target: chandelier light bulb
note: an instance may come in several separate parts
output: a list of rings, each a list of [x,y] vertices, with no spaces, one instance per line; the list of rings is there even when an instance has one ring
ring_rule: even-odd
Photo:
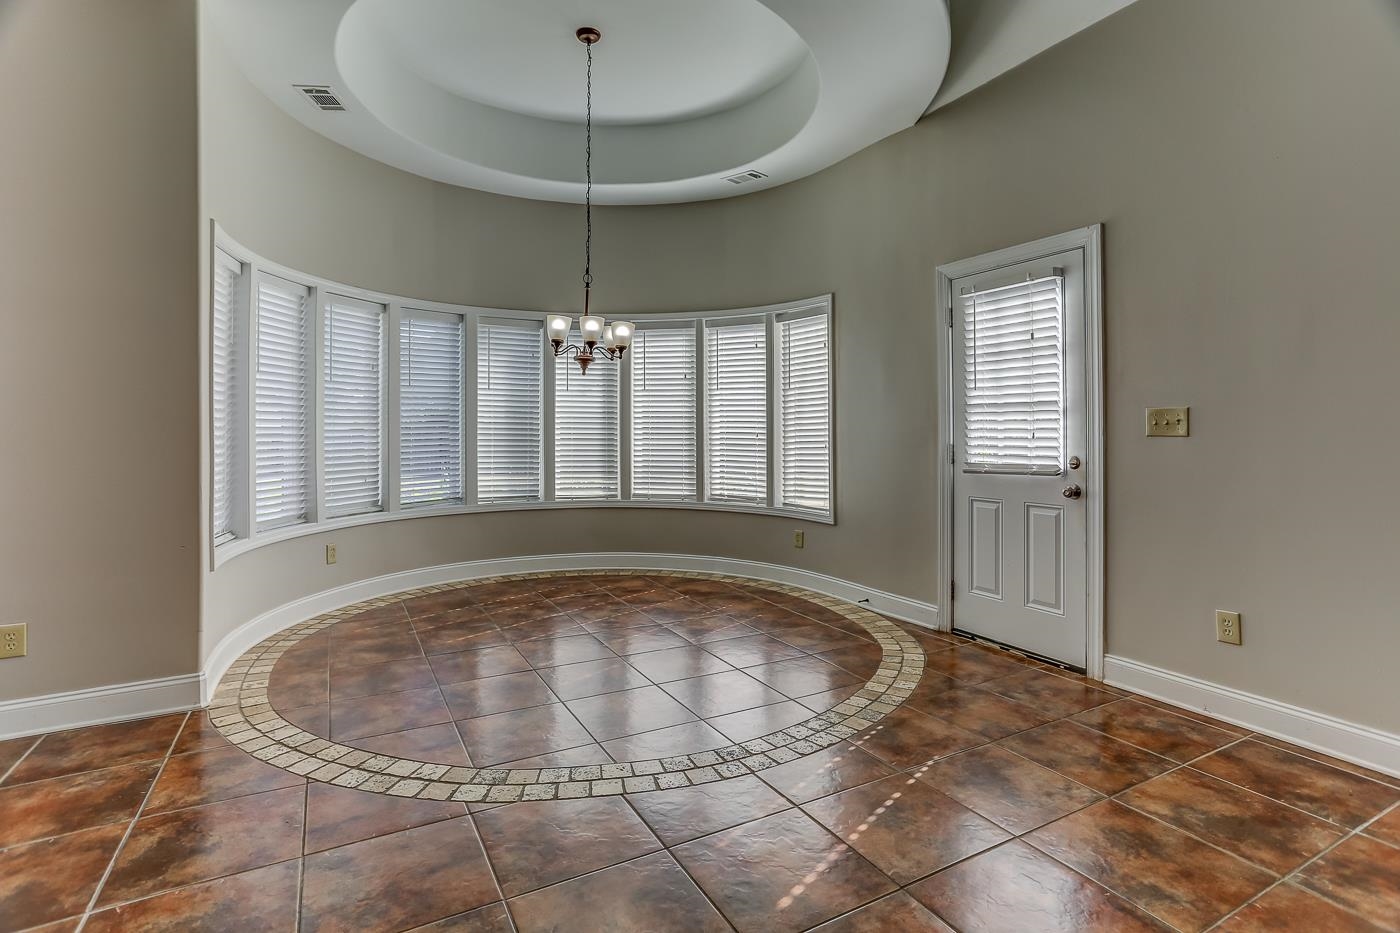
[[[591,346],[598,343],[602,335],[604,324],[604,317],[596,315],[586,315],[580,318],[580,331],[582,338],[587,345]]]
[[[565,316],[556,315],[548,317],[547,326],[547,335],[549,340],[556,343],[562,343],[567,337],[572,324],[572,318]]]
[[[624,350],[629,347],[635,330],[633,322],[617,321],[611,325],[612,337],[612,345],[617,349]]]

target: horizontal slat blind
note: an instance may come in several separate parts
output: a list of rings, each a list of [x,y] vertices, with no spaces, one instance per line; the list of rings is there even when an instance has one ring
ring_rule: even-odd
[[[697,369],[694,326],[666,328],[645,328],[638,330],[628,354],[631,382],[632,432],[632,499],[694,499],[696,495],[696,439]]]
[[[263,275],[258,282],[254,415],[255,450],[254,511],[258,532],[307,521],[309,496],[307,436],[308,389],[308,288],[279,278]]]
[[[405,310],[400,324],[400,501],[405,507],[463,501],[462,440],[463,389],[463,318],[459,315]]]
[[[555,357],[554,419],[555,499],[617,499],[620,493],[619,363],[607,360],[600,353],[585,375],[569,355]],[[568,344],[582,345],[581,334],[576,330],[569,335]]]
[[[780,349],[779,374],[780,399],[779,426],[781,441],[779,449],[782,506],[823,511],[830,510],[830,405],[828,357],[829,319],[825,313],[777,321]]]
[[[327,516],[342,516],[376,511],[382,508],[383,464],[383,372],[385,307],[332,295],[327,303],[324,321],[323,437],[325,500]]]
[[[479,501],[536,500],[542,498],[543,332],[540,322],[481,322],[478,329],[478,380],[477,444],[478,496]]]
[[[707,499],[719,501],[763,503],[767,501],[767,354],[766,325],[762,320],[748,323],[711,323],[706,325],[706,477]]]
[[[211,427],[213,451],[212,527],[215,544],[233,538],[237,530],[234,511],[241,471],[239,464],[242,448],[240,438],[243,413],[239,341],[242,331],[242,296],[246,296],[242,264],[222,250],[215,250],[213,280],[211,381],[212,422]]]
[[[964,367],[964,461],[967,469],[990,472],[1059,474],[1062,462],[1063,395],[1062,278],[1053,276],[962,296]]]

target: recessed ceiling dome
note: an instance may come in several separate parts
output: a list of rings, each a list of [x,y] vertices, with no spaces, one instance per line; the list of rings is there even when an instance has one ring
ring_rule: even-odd
[[[580,25],[597,25],[604,35],[594,51],[594,199],[601,203],[656,203],[727,197],[803,177],[915,122],[936,92],[949,58],[948,18],[944,0],[591,0],[214,0],[215,22],[244,71],[269,97],[310,128],[375,159],[441,181],[516,196],[565,201],[582,200],[583,48],[573,34]],[[309,106],[298,85],[328,86],[346,109],[326,113]],[[725,178],[752,168],[769,176],[739,187]]]

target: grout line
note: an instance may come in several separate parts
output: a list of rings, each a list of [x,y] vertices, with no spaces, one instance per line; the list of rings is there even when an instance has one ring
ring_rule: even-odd
[[[13,764],[2,773],[0,773],[0,786],[4,786],[6,781],[10,775],[14,773],[24,761],[34,750],[45,737],[45,733],[31,737],[31,743]]]

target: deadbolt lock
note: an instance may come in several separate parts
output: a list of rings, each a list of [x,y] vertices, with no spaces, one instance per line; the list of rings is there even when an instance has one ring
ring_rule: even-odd
[[[1071,456],[1068,461],[1068,467],[1072,470],[1078,470],[1082,465],[1081,459],[1077,456]]]

